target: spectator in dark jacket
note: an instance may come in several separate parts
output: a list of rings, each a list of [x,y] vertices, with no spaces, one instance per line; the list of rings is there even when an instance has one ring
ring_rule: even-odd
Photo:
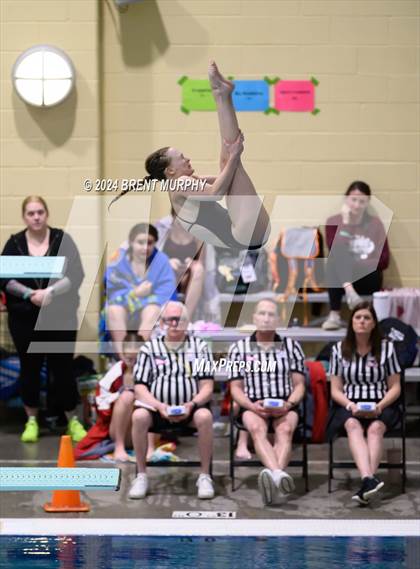
[[[45,200],[38,196],[29,196],[22,203],[22,215],[26,229],[10,237],[3,249],[2,256],[27,256],[42,257],[66,256],[65,276],[60,279],[36,278],[6,278],[1,280],[1,287],[6,294],[9,327],[20,361],[20,390],[28,420],[21,438],[22,442],[37,442],[39,434],[37,416],[40,403],[40,373],[45,357],[47,361],[49,375],[49,397],[54,403],[56,408],[65,412],[68,420],[68,433],[76,443],[85,436],[86,432],[74,413],[79,397],[72,366],[77,330],[77,310],[79,303],[78,291],[84,277],[80,256],[72,237],[60,229],[49,227],[47,223],[49,212]],[[58,354],[54,347],[54,342],[60,342],[64,350]],[[31,342],[36,342],[38,349],[28,353]]]
[[[330,304],[330,313],[323,325],[324,330],[332,330],[340,328],[340,310],[342,298],[345,293],[348,304],[351,310],[363,299],[358,295],[370,295],[382,288],[382,272],[388,267],[390,254],[384,226],[378,217],[370,215],[367,211],[371,194],[370,188],[365,182],[355,181],[349,187],[345,194],[345,200],[340,214],[328,218],[326,225],[326,239],[330,254],[327,264],[328,291]]]

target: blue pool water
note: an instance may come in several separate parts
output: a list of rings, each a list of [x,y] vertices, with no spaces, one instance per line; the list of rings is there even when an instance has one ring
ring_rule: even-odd
[[[420,538],[410,537],[392,537],[386,538],[368,537],[168,537],[106,536],[63,536],[45,537],[23,536],[1,536],[0,541],[0,569],[7,569],[141,569],[151,568],[156,569],[184,568],[205,569],[233,568],[250,569],[335,569],[420,569]]]

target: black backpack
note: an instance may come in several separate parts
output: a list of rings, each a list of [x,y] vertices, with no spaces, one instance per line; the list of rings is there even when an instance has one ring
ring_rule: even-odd
[[[231,249],[221,248],[216,248],[216,285],[220,293],[240,294],[260,292],[270,289],[268,270],[268,258],[266,250],[263,248],[256,250],[244,250],[240,251]],[[242,267],[247,265],[252,265],[257,279],[253,282],[248,283],[243,281],[241,274]]]
[[[380,327],[384,335],[390,340],[394,342],[395,348],[399,363],[402,369],[406,369],[412,366],[415,360],[418,350],[417,345],[418,337],[413,327],[396,318],[390,317],[380,321]]]
[[[315,359],[315,361],[320,361],[329,362],[330,360],[331,355],[333,346],[337,343],[333,341],[325,345],[318,354]]]

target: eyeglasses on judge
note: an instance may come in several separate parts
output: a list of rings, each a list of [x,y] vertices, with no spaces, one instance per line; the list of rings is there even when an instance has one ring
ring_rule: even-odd
[[[174,323],[177,325],[181,322],[185,322],[186,320],[186,318],[181,316],[175,316],[171,317],[162,317],[162,320],[164,324],[170,324]]]

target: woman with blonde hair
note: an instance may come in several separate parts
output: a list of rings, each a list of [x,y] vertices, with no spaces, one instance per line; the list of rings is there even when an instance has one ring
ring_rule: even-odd
[[[65,256],[66,260],[65,274],[62,279],[34,278],[6,278],[1,280],[1,288],[5,291],[7,304],[9,329],[20,360],[20,392],[28,419],[21,438],[22,442],[37,442],[39,434],[39,429],[37,416],[40,405],[40,371],[46,358],[49,375],[48,397],[57,410],[64,411],[68,420],[68,433],[76,443],[85,436],[86,432],[76,415],[75,409],[80,399],[72,367],[77,330],[77,310],[79,303],[79,289],[84,277],[84,273],[78,249],[70,235],[62,230],[48,226],[49,209],[43,197],[29,196],[22,202],[22,215],[26,228],[18,233],[11,235],[3,249],[2,255],[43,257]],[[38,345],[37,351],[29,351],[30,346],[35,341]],[[55,341],[60,343],[59,354],[55,346]],[[38,350],[42,342],[42,351]]]

